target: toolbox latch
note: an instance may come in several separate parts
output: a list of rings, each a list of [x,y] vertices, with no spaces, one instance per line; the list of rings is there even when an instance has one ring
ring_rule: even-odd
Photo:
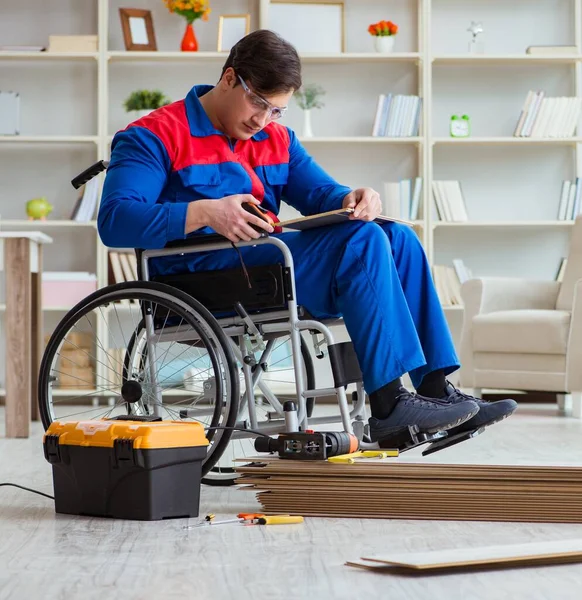
[[[61,457],[59,439],[59,435],[54,435],[52,434],[45,437],[44,446],[44,452],[46,460],[51,464],[55,464],[61,462]]]
[[[133,447],[133,439],[128,439],[118,438],[114,440],[114,448],[115,462],[117,467],[130,466],[134,466],[135,462]]]

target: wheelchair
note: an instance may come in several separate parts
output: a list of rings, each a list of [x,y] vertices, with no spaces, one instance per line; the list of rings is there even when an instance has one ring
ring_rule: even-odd
[[[235,461],[257,454],[252,444],[256,437],[289,431],[289,409],[296,409],[296,426],[301,432],[320,425],[340,424],[344,431],[357,436],[361,448],[379,448],[368,438],[363,377],[351,342],[337,342],[330,328],[342,324],[342,319],[316,320],[296,300],[292,253],[283,241],[264,232],[259,239],[234,244],[218,234],[200,235],[170,243],[163,249],[135,250],[136,280],[105,286],[78,303],[62,319],[48,341],[41,362],[38,389],[40,416],[46,430],[53,421],[119,418],[197,421],[204,426],[209,445],[202,467],[203,482],[210,485],[232,485],[236,480]],[[149,277],[151,259],[261,245],[274,244],[282,257],[278,263],[254,267]],[[107,161],[99,161],[71,181],[76,189],[107,168]],[[326,358],[331,386],[317,388],[313,355],[320,361]],[[439,432],[403,441],[405,449],[431,440],[433,446],[447,433]],[[317,398],[335,397],[336,409],[325,406],[327,415],[312,416]],[[313,341],[313,354],[305,338]]]

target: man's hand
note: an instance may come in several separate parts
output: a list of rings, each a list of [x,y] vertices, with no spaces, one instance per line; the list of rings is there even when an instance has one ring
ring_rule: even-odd
[[[260,233],[253,228],[251,224],[256,226],[271,234],[274,229],[266,221],[257,216],[250,213],[242,207],[243,203],[261,204],[250,194],[237,194],[214,200],[199,200],[191,202],[188,207],[186,222],[186,234],[207,225],[232,242],[249,241],[260,238]]]
[[[355,220],[372,221],[382,213],[382,206],[380,196],[376,191],[371,188],[358,188],[346,195],[342,204],[342,208],[354,208],[354,213],[350,215],[350,219]]]

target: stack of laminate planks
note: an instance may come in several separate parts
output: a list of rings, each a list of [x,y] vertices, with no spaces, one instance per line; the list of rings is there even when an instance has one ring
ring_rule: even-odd
[[[256,462],[235,467],[240,476],[237,483],[241,489],[255,491],[265,513],[358,518],[557,522],[582,522],[582,466],[563,466],[408,463],[393,459],[362,459],[353,464],[335,464],[324,461],[294,461],[275,458],[258,458]]]

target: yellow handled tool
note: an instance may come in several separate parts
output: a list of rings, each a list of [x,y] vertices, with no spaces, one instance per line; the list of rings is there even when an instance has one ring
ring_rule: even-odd
[[[348,464],[353,464],[356,462],[355,458],[380,458],[382,459],[390,457],[399,457],[399,450],[383,450],[379,451],[371,450],[365,450],[347,454],[335,456],[328,458],[328,462]]]
[[[263,525],[292,524],[303,523],[305,519],[301,516],[285,515],[280,515],[276,516],[264,516],[260,517],[254,521],[256,524]]]

